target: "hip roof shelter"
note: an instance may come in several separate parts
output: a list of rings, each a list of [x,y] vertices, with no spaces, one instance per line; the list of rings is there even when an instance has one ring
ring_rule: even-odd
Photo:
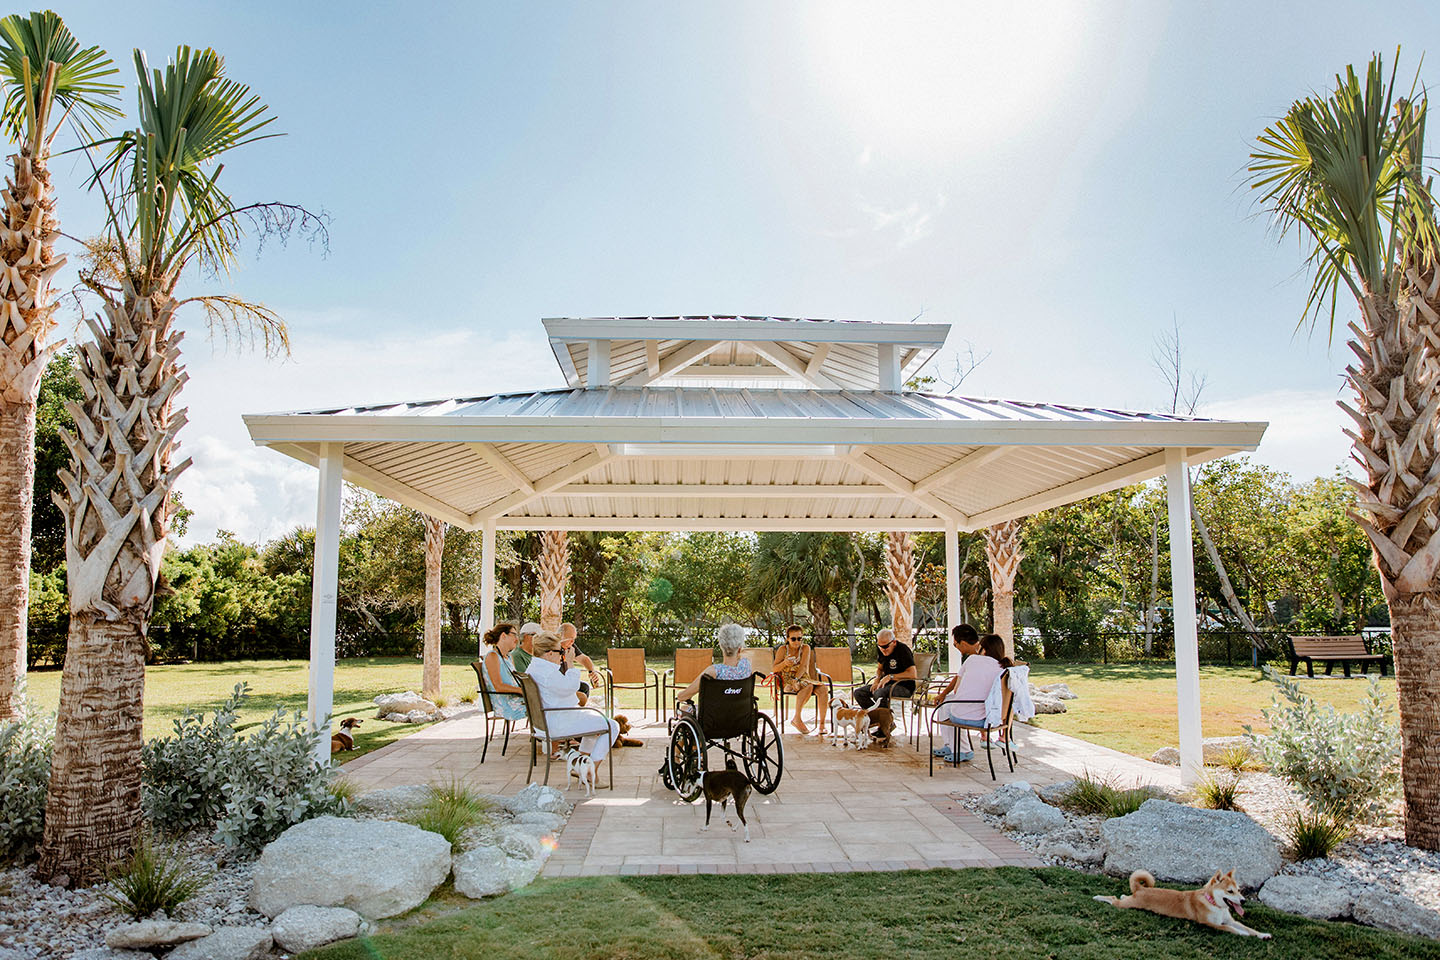
[[[320,468],[311,651],[310,716],[319,724],[332,706],[341,479],[466,529],[483,531],[482,624],[493,621],[495,531],[500,530],[896,530],[945,532],[950,620],[958,623],[958,532],[979,529],[1162,475],[1168,480],[1173,590],[1177,609],[1195,608],[1187,467],[1228,454],[1256,450],[1267,424],[909,392],[903,386],[943,347],[950,325],[724,317],[549,318],[543,322],[567,385],[564,389],[244,416],[253,442]],[[1189,779],[1201,769],[1197,624],[1176,617],[1175,632],[1182,769]]]

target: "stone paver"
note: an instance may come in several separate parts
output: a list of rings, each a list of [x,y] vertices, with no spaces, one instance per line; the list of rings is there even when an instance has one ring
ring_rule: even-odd
[[[752,842],[726,826],[720,809],[713,810],[710,830],[702,832],[705,804],[681,805],[656,774],[668,737],[664,724],[653,720],[633,727],[645,746],[614,750],[614,791],[608,789],[609,763],[599,769],[600,789],[589,799],[575,786],[567,794],[577,806],[544,870],[544,876],[641,875],[826,872],[1040,864],[1030,853],[963,808],[953,797],[994,789],[981,749],[973,762],[954,768],[937,764],[931,778],[925,741],[917,747],[902,740],[888,750],[857,751],[833,747],[813,737],[784,736],[785,770],[779,789],[768,798],[753,793],[747,811]],[[495,739],[484,764],[479,762],[485,728],[477,713],[436,724],[343,766],[343,772],[362,791],[456,778],[483,792],[509,793],[530,782],[528,736],[516,731],[504,758]],[[1018,729],[1020,761],[1012,774],[997,751],[997,783],[1025,780],[1038,788],[1086,772],[1127,782],[1178,785],[1178,770],[1028,725]],[[551,785],[566,789],[564,766],[551,766]],[[532,773],[537,782],[544,777],[543,759]]]

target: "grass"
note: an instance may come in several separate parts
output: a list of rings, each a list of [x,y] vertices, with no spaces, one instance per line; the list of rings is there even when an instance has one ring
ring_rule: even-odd
[[[1239,777],[1233,770],[1225,773],[1213,772],[1200,779],[1195,788],[1195,796],[1200,805],[1210,809],[1234,811],[1239,810],[1238,799],[1244,791]]]
[[[491,808],[489,802],[481,798],[477,792],[453,779],[447,783],[429,785],[427,800],[406,820],[424,830],[442,835],[454,846],[465,831],[487,820]]]
[[[1145,758],[1164,746],[1174,746],[1178,741],[1175,671],[1172,664],[1126,664],[1094,665],[1035,662],[1031,666],[1032,681],[1038,685],[1066,681],[1080,698],[1066,702],[1067,713],[1037,716],[1036,725]],[[1204,737],[1242,734],[1242,725],[1251,724],[1259,733],[1269,729],[1259,711],[1269,705],[1273,686],[1261,678],[1258,670],[1248,667],[1200,666],[1201,709]],[[1305,694],[1345,712],[1361,705],[1368,685],[1359,678],[1308,679],[1297,677]],[[1396,682],[1392,676],[1382,681],[1382,687],[1393,699]]]
[[[112,869],[108,877],[114,890],[103,895],[132,919],[140,920],[162,910],[172,916],[178,907],[195,896],[208,882],[209,877],[193,872],[174,848],[158,845],[149,837],[143,837],[129,858]]]
[[[832,960],[934,960],[985,956],[1062,957],[1068,960],[1197,960],[1219,956],[1294,960],[1319,956],[1341,960],[1391,960],[1440,957],[1440,944],[1352,925],[1308,920],[1256,906],[1244,918],[1249,925],[1275,934],[1272,941],[1250,940],[1138,911],[1123,911],[1091,900],[1093,894],[1122,894],[1125,882],[1058,869],[1003,869],[834,875],[614,877],[540,881],[516,893],[422,922],[391,921],[372,937],[338,943],[304,955],[307,960],[503,960],[580,960],[584,958],[759,958],[822,957]]]

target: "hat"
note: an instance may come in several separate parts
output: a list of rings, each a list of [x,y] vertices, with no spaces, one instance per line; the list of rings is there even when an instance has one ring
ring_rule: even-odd
[[[538,623],[532,622],[526,622],[521,628],[519,632],[522,636],[530,634],[538,634],[542,632],[542,628]]]

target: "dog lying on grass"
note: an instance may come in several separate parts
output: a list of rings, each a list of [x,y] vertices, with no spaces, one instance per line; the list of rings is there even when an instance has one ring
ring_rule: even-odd
[[[340,721],[339,728],[332,736],[331,743],[331,754],[349,751],[355,749],[354,738],[354,729],[364,721],[354,717],[348,717]]]
[[[1187,920],[1238,935],[1269,939],[1272,935],[1248,927],[1231,915],[1231,908],[1243,917],[1243,895],[1232,870],[1223,874],[1217,871],[1202,888],[1195,890],[1178,890],[1156,887],[1154,878],[1148,871],[1136,870],[1129,877],[1131,894],[1122,897],[1094,896],[1095,900],[1126,909],[1142,909],[1165,916]]]

